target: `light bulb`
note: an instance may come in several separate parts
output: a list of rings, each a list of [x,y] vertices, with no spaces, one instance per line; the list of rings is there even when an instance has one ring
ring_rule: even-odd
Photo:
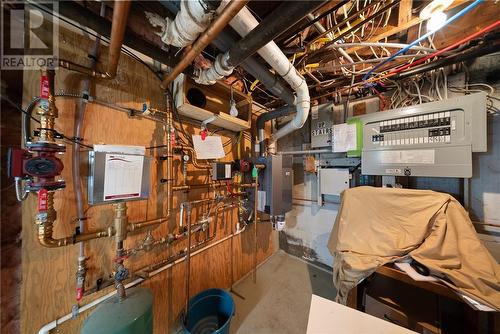
[[[428,20],[427,23],[427,31],[430,32],[434,32],[438,30],[443,27],[447,19],[446,13],[442,12],[434,12]]]
[[[229,112],[231,116],[236,117],[238,116],[238,111],[236,107],[236,104],[234,100],[231,100],[230,103],[230,110]]]

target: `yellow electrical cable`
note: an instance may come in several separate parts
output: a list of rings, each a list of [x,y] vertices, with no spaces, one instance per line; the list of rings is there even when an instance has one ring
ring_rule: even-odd
[[[238,140],[237,153],[237,158],[240,159],[241,159],[241,147],[242,143],[243,131],[240,131]]]
[[[255,89],[257,85],[260,81],[257,79],[251,84],[250,88],[250,92],[251,92]]]
[[[338,38],[335,36],[339,36],[350,30],[350,25],[354,26],[362,22],[363,21],[360,17],[360,19],[358,19],[353,22],[347,22],[346,25],[348,26],[343,29],[337,34],[332,31],[330,32],[333,36],[332,35],[333,39]],[[323,39],[325,37],[320,37],[314,40],[310,43],[309,44],[307,48],[309,49],[310,47],[318,41]]]
[[[321,65],[318,63],[309,63],[311,64],[307,64],[303,67],[306,69],[318,68]]]

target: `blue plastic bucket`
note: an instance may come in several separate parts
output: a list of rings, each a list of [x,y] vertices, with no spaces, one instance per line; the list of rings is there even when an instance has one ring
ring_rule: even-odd
[[[182,322],[184,333],[189,334],[229,334],[230,323],[231,319],[235,312],[235,306],[232,296],[224,290],[220,289],[209,289],[201,292],[189,300],[189,307],[188,320]]]

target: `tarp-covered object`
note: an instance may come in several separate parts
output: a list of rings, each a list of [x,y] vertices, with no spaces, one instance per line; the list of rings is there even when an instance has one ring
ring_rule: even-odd
[[[380,266],[408,256],[426,266],[432,271],[444,274],[452,288],[495,309],[500,311],[500,266],[480,241],[465,209],[451,195],[425,190],[365,187],[358,187],[343,191],[341,206],[327,246],[334,257],[333,270],[333,281],[338,290],[337,301],[345,304],[348,292],[362,280],[371,274]]]

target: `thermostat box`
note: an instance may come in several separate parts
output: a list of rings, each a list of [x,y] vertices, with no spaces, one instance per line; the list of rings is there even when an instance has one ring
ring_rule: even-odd
[[[141,200],[149,198],[150,186],[150,172],[151,158],[143,155],[106,152],[89,151],[88,203],[92,205],[101,204],[108,204],[121,201]]]

